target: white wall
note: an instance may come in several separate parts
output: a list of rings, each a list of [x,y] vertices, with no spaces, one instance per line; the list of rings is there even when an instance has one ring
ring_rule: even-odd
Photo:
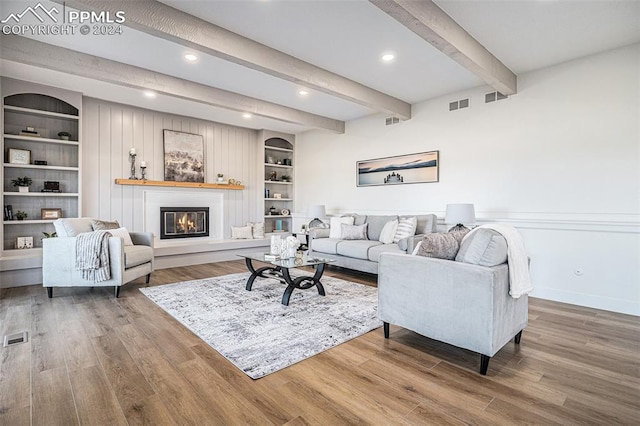
[[[129,149],[135,146],[137,153],[138,178],[140,177],[139,164],[143,159],[148,163],[147,180],[164,180],[163,141],[163,129],[167,129],[203,135],[205,148],[205,182],[215,182],[216,173],[223,173],[225,177],[240,180],[246,186],[245,190],[201,190],[202,196],[216,192],[223,193],[224,217],[224,238],[230,238],[230,226],[243,226],[248,221],[256,221],[257,204],[262,195],[258,187],[259,172],[255,166],[259,149],[256,131],[202,120],[163,113],[85,97],[83,101],[83,128],[82,169],[83,215],[121,221],[121,225],[136,231],[144,231],[143,192],[149,188],[137,186],[123,186],[114,184],[115,178],[128,178],[130,174]],[[177,191],[173,188],[161,188],[166,191]]]
[[[311,204],[326,204],[329,212],[435,212],[441,217],[447,203],[473,202],[479,220],[511,223],[521,230],[532,261],[532,276],[535,287],[534,296],[632,314],[640,315],[640,81],[640,45],[634,45],[518,76],[518,94],[506,100],[485,104],[483,95],[491,89],[484,87],[413,105],[413,119],[391,126],[384,126],[384,115],[373,116],[347,123],[345,135],[314,131],[297,135],[296,158],[296,210],[303,213]],[[432,150],[440,150],[440,179],[438,183],[367,187],[358,188],[355,184],[355,161]],[[468,109],[448,112],[448,102],[470,96],[471,104]]]

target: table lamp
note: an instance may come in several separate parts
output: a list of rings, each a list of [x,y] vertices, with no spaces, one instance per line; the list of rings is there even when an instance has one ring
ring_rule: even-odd
[[[322,225],[325,223],[320,219],[326,217],[326,210],[325,205],[312,205],[309,209],[308,213],[308,217],[314,218],[309,222],[309,228],[317,227]]]
[[[469,229],[463,225],[467,224],[472,225],[476,222],[474,206],[473,204],[460,203],[462,204],[447,204],[446,209],[445,224],[456,224],[448,232]]]

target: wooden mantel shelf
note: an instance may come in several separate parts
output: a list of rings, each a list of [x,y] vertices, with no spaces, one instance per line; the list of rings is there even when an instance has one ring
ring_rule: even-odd
[[[154,186],[171,187],[202,188],[213,189],[240,190],[245,189],[244,185],[235,185],[211,183],[187,182],[158,181],[146,180],[116,179],[114,184],[123,185]]]

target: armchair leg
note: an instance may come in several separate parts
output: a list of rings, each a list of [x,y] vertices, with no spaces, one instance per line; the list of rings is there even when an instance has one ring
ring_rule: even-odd
[[[148,275],[147,273],[146,279],[146,283],[149,284],[150,280],[151,273],[149,273]]]
[[[115,298],[119,298],[120,286],[115,286]]]
[[[53,294],[53,287],[46,287],[47,291],[48,298],[52,298]]]
[[[384,336],[387,340],[389,337],[389,323],[387,322],[383,322]]]
[[[520,344],[521,339],[522,335],[522,331],[524,330],[522,330],[517,334],[516,335],[514,339],[515,340],[515,344]]]
[[[488,368],[489,362],[491,358],[492,357],[486,356],[488,355],[481,354],[480,373],[482,375],[486,375]]]

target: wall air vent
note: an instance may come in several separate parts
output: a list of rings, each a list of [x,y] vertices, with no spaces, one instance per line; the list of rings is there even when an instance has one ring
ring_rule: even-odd
[[[14,333],[16,334],[8,335],[4,336],[4,340],[3,347],[13,346],[18,344],[25,343],[28,341],[28,332],[24,331],[25,332]]]
[[[497,92],[492,92],[485,94],[485,103],[488,103],[501,100],[506,99],[509,97],[501,93],[496,91]]]
[[[387,126],[395,124],[398,124],[400,121],[401,120],[397,117],[392,116],[386,118],[385,123]]]
[[[470,101],[469,103],[469,98],[465,98],[457,101],[450,102],[449,105],[449,111],[452,111],[469,107]]]

